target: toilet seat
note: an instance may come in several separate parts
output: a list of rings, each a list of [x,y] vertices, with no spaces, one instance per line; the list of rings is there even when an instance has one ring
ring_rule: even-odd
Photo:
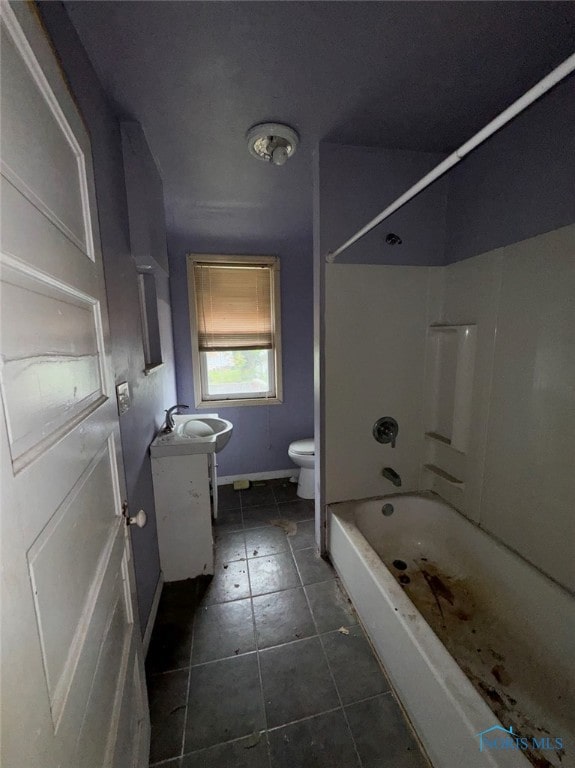
[[[290,451],[295,454],[302,455],[314,455],[315,451],[314,438],[306,439],[297,440],[291,443],[289,447]]]

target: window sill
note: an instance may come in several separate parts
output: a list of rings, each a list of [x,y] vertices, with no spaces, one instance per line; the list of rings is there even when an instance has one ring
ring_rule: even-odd
[[[234,399],[212,400],[196,402],[196,408],[201,409],[205,409],[229,407],[255,406],[276,405],[282,404],[283,400],[277,397],[272,398]]]

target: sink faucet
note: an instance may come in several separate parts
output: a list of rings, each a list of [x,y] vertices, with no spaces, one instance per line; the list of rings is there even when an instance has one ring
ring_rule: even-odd
[[[399,475],[396,471],[389,467],[385,467],[382,471],[382,476],[391,481],[396,487],[400,487],[402,483],[401,479]]]
[[[166,415],[165,424],[161,432],[168,433],[173,432],[175,424],[174,425],[173,412],[174,412],[181,408],[186,409],[190,407],[182,404],[176,404],[170,408],[165,411]]]

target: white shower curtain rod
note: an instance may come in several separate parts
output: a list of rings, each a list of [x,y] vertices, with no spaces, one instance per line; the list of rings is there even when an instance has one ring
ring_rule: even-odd
[[[404,193],[362,228],[335,250],[327,254],[326,261],[332,264],[338,256],[435,181],[473,150],[563,79],[575,70],[575,53],[574,53],[496,117],[477,133]]]

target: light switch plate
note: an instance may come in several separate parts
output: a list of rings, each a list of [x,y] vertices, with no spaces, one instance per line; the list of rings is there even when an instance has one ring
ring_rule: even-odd
[[[124,414],[130,408],[131,404],[131,400],[129,386],[127,381],[116,385],[116,390],[118,409],[119,415]]]

